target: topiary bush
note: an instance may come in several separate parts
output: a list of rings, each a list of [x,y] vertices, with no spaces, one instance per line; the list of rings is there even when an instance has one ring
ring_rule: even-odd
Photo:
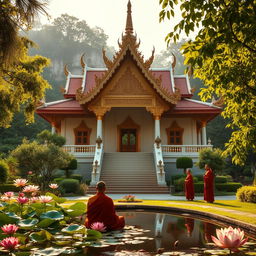
[[[180,157],[176,159],[176,168],[179,169],[183,169],[184,171],[185,174],[187,168],[192,168],[193,166],[193,162],[192,158],[188,157]]]
[[[66,192],[64,193],[75,193],[79,192],[79,181],[76,179],[63,179],[59,184],[62,189]]]
[[[69,177],[72,179],[76,179],[80,182],[78,183],[81,183],[83,179],[82,175],[78,174],[73,174]]]
[[[215,188],[219,191],[233,192],[237,192],[238,189],[242,187],[242,184],[240,183],[231,182],[229,183],[217,183],[215,184]]]
[[[5,183],[7,181],[8,175],[8,171],[9,169],[7,164],[4,160],[0,160],[0,183]]]
[[[237,199],[243,202],[247,202],[256,203],[256,186],[244,186],[240,188],[237,191],[236,195]]]
[[[58,177],[60,178],[56,178],[52,181],[55,181],[53,182],[58,184],[63,180],[67,178],[63,177]]]

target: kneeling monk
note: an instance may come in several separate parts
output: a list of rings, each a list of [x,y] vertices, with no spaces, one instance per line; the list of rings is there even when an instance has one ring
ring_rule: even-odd
[[[123,216],[116,216],[113,200],[109,197],[105,195],[106,185],[103,181],[101,181],[96,184],[97,194],[89,198],[87,205],[87,216],[85,224],[87,228],[91,228],[91,225],[96,222],[103,222],[107,230],[115,230],[122,229],[125,225],[125,221]]]

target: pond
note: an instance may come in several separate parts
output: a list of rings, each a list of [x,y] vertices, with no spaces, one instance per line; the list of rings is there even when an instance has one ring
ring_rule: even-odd
[[[216,235],[216,229],[221,227],[208,222],[192,218],[190,215],[185,214],[182,216],[178,216],[164,213],[135,211],[121,211],[117,214],[125,216],[126,222],[126,229],[122,232],[117,231],[104,234],[103,238],[101,243],[95,243],[90,247],[85,249],[82,255],[93,256],[107,255],[111,256],[136,255],[191,255],[229,255],[229,250],[219,249],[212,243],[211,235]],[[250,241],[246,246],[241,249],[245,252],[241,255],[256,255],[256,245],[255,241],[252,237]]]

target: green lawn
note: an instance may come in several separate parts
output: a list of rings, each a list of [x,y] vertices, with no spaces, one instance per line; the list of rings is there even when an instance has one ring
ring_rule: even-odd
[[[213,204],[208,204],[202,200],[190,201],[167,201],[147,200],[143,200],[143,202],[138,204],[148,205],[161,206],[176,207],[185,209],[189,209],[198,210],[203,212],[207,212],[214,213],[224,216],[232,218],[248,223],[256,225],[256,209],[256,204],[250,203],[244,203],[236,200],[232,201],[228,201],[220,200],[217,201]],[[71,205],[79,200],[72,201],[74,200],[69,200],[63,205]],[[125,204],[123,203],[117,203],[118,200],[114,200],[115,204]],[[249,216],[253,213],[255,216]],[[249,212],[250,214],[245,214]]]

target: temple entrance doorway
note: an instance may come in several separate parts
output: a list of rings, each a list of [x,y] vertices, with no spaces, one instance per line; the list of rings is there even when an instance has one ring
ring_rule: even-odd
[[[120,142],[120,151],[123,152],[136,152],[137,150],[137,129],[121,129],[120,132],[120,137],[121,135]]]

